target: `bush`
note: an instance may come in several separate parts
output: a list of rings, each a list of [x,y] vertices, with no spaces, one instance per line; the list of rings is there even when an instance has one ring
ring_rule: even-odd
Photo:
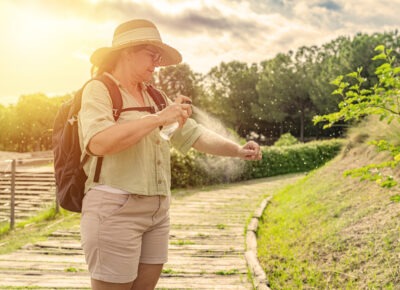
[[[299,142],[294,136],[289,133],[284,133],[286,134],[281,135],[279,139],[274,143],[274,146],[280,147],[283,146],[289,146],[294,145],[299,143]]]
[[[208,155],[191,150],[187,155],[183,156],[173,150],[171,156],[171,178],[172,188],[199,186],[222,183],[227,183],[258,178],[274,176],[284,174],[309,171],[319,167],[334,157],[339,153],[343,142],[337,139],[328,141],[316,141],[304,144],[297,144],[292,146],[282,147],[264,147],[262,150],[263,159],[259,161],[245,161],[235,158],[219,157]]]

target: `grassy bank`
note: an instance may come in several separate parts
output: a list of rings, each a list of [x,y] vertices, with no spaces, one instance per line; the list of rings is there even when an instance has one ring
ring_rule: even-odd
[[[261,263],[267,274],[272,289],[399,289],[400,280],[400,203],[392,202],[389,198],[398,192],[400,188],[385,189],[380,187],[375,183],[342,176],[344,170],[387,158],[384,154],[379,154],[365,142],[370,136],[363,131],[357,131],[349,139],[349,145],[344,153],[320,169],[308,175],[305,179],[275,195],[270,206],[265,211],[258,235],[258,252]]]

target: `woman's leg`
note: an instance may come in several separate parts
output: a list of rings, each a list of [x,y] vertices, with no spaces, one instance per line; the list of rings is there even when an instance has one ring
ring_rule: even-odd
[[[131,290],[154,290],[161,274],[162,268],[163,268],[163,264],[148,264],[140,263],[139,266],[138,271],[138,275],[133,284],[131,288]]]
[[[131,289],[133,282],[125,283],[111,283],[93,279],[91,279],[91,282],[92,290],[127,290]]]

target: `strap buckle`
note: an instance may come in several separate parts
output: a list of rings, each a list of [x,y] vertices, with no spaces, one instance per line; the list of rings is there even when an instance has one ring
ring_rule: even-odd
[[[77,122],[77,117],[78,116],[74,115],[72,116],[71,117],[71,118],[66,121],[69,123],[72,127],[74,123]]]
[[[118,109],[114,109],[113,107],[112,112],[113,110],[113,115],[114,117],[118,117],[120,114],[120,110]]]

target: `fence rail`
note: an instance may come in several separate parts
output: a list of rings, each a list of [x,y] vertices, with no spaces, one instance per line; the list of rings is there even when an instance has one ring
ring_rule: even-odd
[[[56,202],[55,191],[55,185],[54,174],[50,167],[36,167],[40,164],[42,165],[53,161],[51,158],[30,158],[28,159],[15,159],[5,160],[1,162],[2,168],[0,171],[0,224],[9,222],[11,230],[13,229],[16,223],[33,216],[39,211],[48,207]]]

